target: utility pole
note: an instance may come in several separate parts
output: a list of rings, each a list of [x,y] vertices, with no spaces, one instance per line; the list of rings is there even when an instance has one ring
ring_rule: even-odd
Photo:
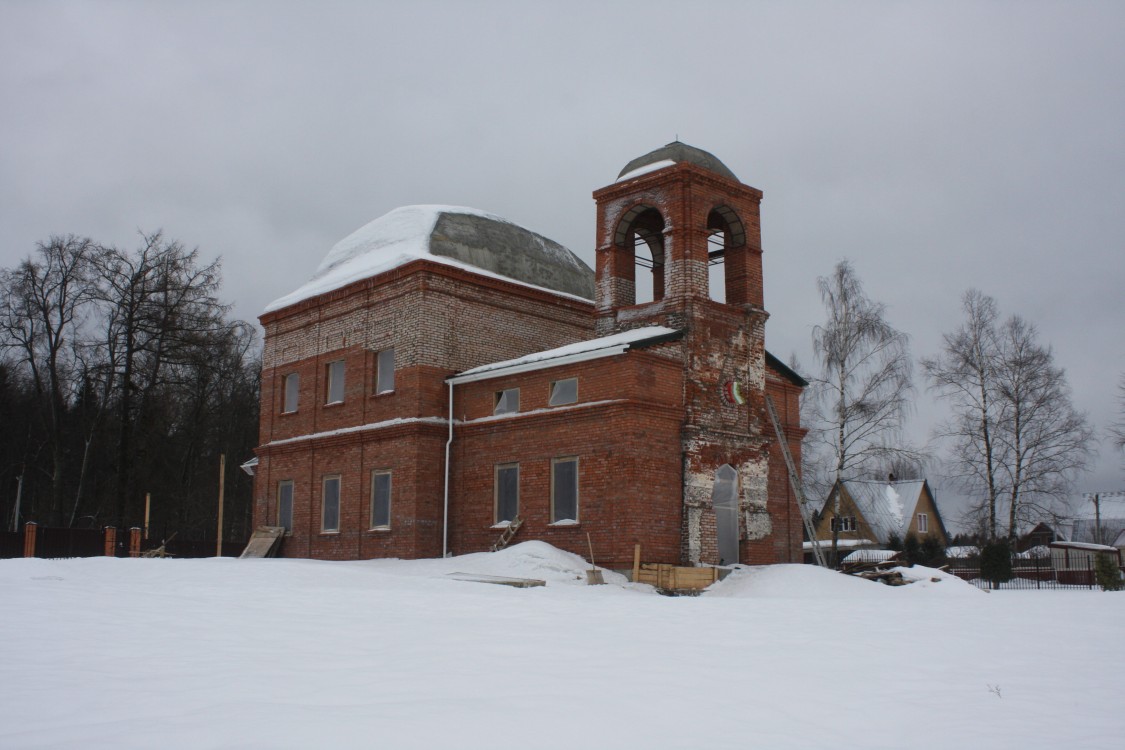
[[[216,544],[216,557],[222,557],[223,532],[224,492],[225,476],[225,454],[221,454],[220,458],[219,481],[217,539]]]

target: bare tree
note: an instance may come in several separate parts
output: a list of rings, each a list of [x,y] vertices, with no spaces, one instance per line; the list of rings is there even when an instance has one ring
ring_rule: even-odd
[[[850,263],[845,260],[837,264],[832,276],[818,278],[818,286],[828,317],[824,324],[815,328],[813,334],[814,351],[820,366],[820,374],[812,378],[812,421],[809,436],[813,450],[825,457],[831,466],[824,473],[838,483],[867,473],[874,465],[902,455],[915,453],[900,443],[900,434],[912,388],[912,364],[908,350],[908,337],[887,323],[885,305],[870,300]],[[833,532],[833,558],[837,559],[838,535]]]
[[[1115,447],[1120,451],[1125,452],[1125,373],[1123,373],[1118,383],[1118,391],[1119,413],[1118,420],[1108,428],[1109,435]]]
[[[1050,514],[1060,501],[1065,502],[1073,477],[1085,469],[1091,455],[1094,432],[1085,416],[1074,408],[1064,370],[1056,366],[1050,346],[1040,345],[1035,327],[1018,316],[1013,316],[1006,321],[999,331],[1001,358],[997,370],[998,394],[1002,402],[1003,417],[999,438],[1005,449],[1005,460],[1001,465],[1007,487],[1009,511],[1008,536],[1013,541],[1018,533],[1018,523],[1040,515]]]
[[[149,424],[147,419],[164,387],[187,379],[179,375],[182,366],[197,361],[213,340],[224,335],[228,325],[224,319],[227,309],[216,298],[220,277],[218,261],[200,267],[196,250],[189,251],[177,241],[166,241],[160,232],[142,236],[142,246],[132,254],[112,247],[100,255],[97,265],[105,314],[105,346],[110,358],[110,378],[117,382],[116,513],[118,524],[124,523],[131,506],[139,502],[134,465],[137,430]]]
[[[0,343],[16,352],[17,360],[28,369],[38,398],[51,452],[52,468],[48,523],[61,524],[63,515],[64,430],[67,406],[76,384],[76,369],[73,364],[85,307],[92,297],[91,259],[98,249],[93,240],[72,236],[54,238],[38,246],[36,257],[26,259],[16,269],[4,272],[0,282]]]
[[[953,472],[970,495],[983,496],[983,501],[974,504],[973,513],[986,516],[985,532],[990,540],[997,538],[997,500],[1001,492],[997,476],[1003,457],[997,454],[1004,449],[995,442],[998,424],[1002,419],[1002,404],[996,393],[1000,355],[1000,342],[996,326],[998,314],[994,299],[973,288],[962,296],[964,322],[955,332],[943,335],[943,348],[939,355],[921,360],[922,367],[932,386],[951,406],[954,415],[937,427],[939,435],[951,441]]]

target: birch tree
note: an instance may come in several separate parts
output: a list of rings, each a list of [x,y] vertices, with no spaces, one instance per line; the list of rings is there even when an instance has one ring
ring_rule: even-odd
[[[1064,370],[1055,364],[1052,349],[1040,343],[1035,327],[1018,316],[1011,316],[1001,324],[994,299],[972,289],[961,300],[966,319],[958,330],[944,336],[942,353],[921,363],[933,388],[951,405],[952,416],[939,427],[939,435],[951,441],[951,465],[966,490],[977,498],[969,513],[984,520],[984,531],[990,540],[1006,537],[1015,540],[1020,522],[1055,516],[1065,500],[1075,476],[1084,469],[1091,454],[1093,432],[1085,416],[1074,408]]]
[[[860,476],[875,465],[911,452],[899,442],[912,388],[912,364],[908,349],[908,337],[887,322],[885,306],[868,298],[852,265],[846,260],[837,264],[832,275],[818,279],[818,288],[827,313],[827,321],[813,330],[813,345],[820,373],[812,378],[814,403],[810,436],[813,449],[826,456],[829,463],[827,473],[836,483]],[[838,534],[833,531],[833,559],[838,559]]]
[[[953,416],[938,426],[938,434],[951,442],[951,468],[965,490],[982,500],[974,504],[973,512],[986,516],[985,529],[990,541],[997,538],[997,500],[1001,492],[997,474],[999,465],[1003,464],[1002,446],[997,444],[998,425],[1002,418],[1002,405],[996,393],[1000,352],[1000,343],[996,326],[998,314],[994,299],[972,288],[962,296],[963,323],[955,332],[943,335],[943,349],[937,356],[923,359],[921,365],[933,389],[952,407]]]
[[[999,331],[1001,355],[997,376],[998,394],[1002,401],[1003,417],[1000,436],[1006,455],[1001,467],[1007,487],[1008,515],[1008,538],[1013,542],[1018,534],[1018,522],[1034,520],[1036,516],[1050,515],[1060,501],[1065,502],[1075,476],[1085,470],[1092,451],[1093,430],[1085,416],[1073,406],[1064,370],[1055,365],[1051,347],[1040,344],[1036,327],[1018,316],[1011,316]]]

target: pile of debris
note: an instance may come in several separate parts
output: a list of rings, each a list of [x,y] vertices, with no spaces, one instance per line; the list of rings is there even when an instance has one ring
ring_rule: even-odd
[[[843,562],[840,571],[846,574],[882,583],[891,586],[901,586],[913,583],[918,579],[907,578],[900,571],[895,569],[902,566],[902,562],[897,555],[886,559],[877,561],[869,561]],[[940,582],[940,578],[932,577],[931,582]]]

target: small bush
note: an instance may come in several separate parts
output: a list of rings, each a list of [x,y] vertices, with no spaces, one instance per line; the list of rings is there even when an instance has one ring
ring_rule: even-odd
[[[1105,591],[1117,591],[1125,589],[1125,582],[1122,578],[1121,571],[1113,557],[1108,554],[1100,553],[1095,558],[1095,578],[1098,585]]]
[[[996,540],[984,545],[981,549],[980,566],[982,577],[995,585],[1012,580],[1012,568],[1011,551],[1006,540]]]

